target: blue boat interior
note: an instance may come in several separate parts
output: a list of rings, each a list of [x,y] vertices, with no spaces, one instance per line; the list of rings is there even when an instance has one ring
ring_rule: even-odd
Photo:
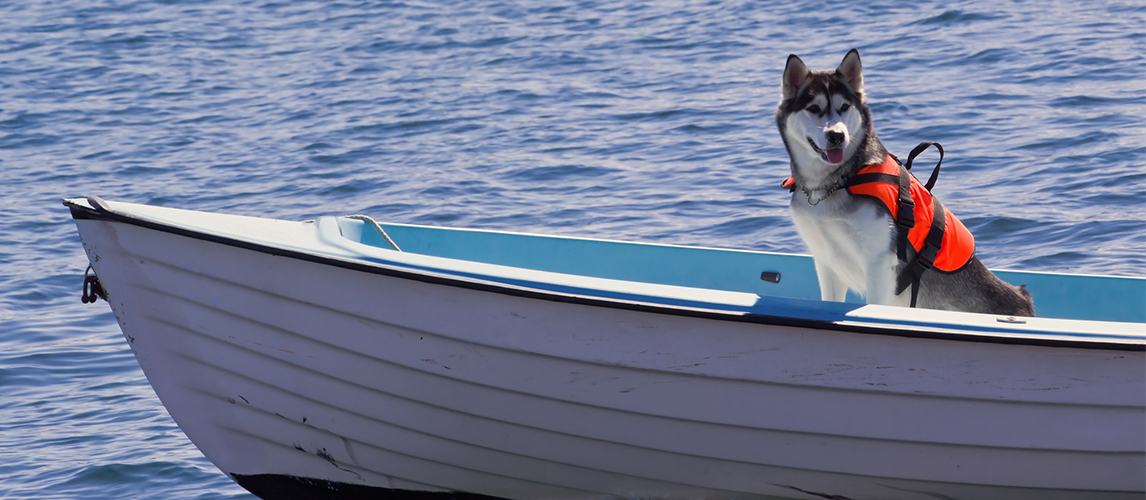
[[[811,256],[724,249],[689,247],[502,232],[392,224],[379,224],[402,251],[432,256],[568,274],[650,283],[751,293],[766,296],[818,301],[820,293]],[[1025,284],[1033,297],[1038,317],[1146,323],[1146,278],[1076,275],[1014,271],[994,271],[1000,278],[1015,285]],[[393,248],[381,235],[362,220],[339,218],[338,224],[344,238],[364,244],[387,249]],[[846,301],[861,304],[862,298],[850,292]]]

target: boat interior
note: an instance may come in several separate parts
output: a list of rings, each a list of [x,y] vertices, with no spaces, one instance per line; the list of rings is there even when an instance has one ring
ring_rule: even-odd
[[[818,300],[820,295],[813,260],[805,255],[665,245],[467,229],[460,229],[398,224],[376,224],[367,218],[337,217],[337,224],[343,239],[369,246],[431,256],[575,275],[628,281],[750,293],[765,296],[810,300]],[[1002,280],[1017,285],[1026,285],[1034,298],[1037,316],[1066,319],[1146,323],[1146,278],[993,270]],[[863,304],[863,299],[849,291],[847,302]]]

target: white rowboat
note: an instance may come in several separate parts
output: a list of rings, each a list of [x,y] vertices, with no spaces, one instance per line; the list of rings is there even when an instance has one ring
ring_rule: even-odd
[[[811,257],[792,255],[388,224],[381,225],[400,252],[365,218],[326,217],[302,222],[213,214],[92,199],[67,199],[91,264],[131,348],[163,404],[194,444],[219,468],[261,498],[424,498],[593,499],[597,498],[736,499],[1142,499],[1146,489],[1146,279],[996,271],[1003,280],[1029,286],[1040,318],[1024,318],[820,301]]]

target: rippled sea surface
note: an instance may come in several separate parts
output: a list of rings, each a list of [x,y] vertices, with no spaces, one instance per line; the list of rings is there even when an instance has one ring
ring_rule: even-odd
[[[79,299],[86,259],[61,197],[96,195],[112,200],[297,220],[361,212],[387,221],[735,248],[806,253],[787,213],[788,194],[777,185],[790,174],[774,116],[784,61],[795,52],[813,69],[833,69],[852,46],[861,49],[868,97],[883,144],[901,156],[922,140],[940,141],[948,152],[936,192],[975,234],[981,259],[993,268],[1143,276],[1146,272],[1146,8],[1142,2],[1072,2],[744,2],[488,1],[334,2],[0,1],[0,203],[5,219],[0,235],[0,498],[252,498],[211,465],[172,422],[140,371],[106,304],[82,305]]]

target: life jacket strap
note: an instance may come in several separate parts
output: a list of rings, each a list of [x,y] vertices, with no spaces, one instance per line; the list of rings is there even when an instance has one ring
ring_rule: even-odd
[[[946,230],[946,216],[945,209],[936,197],[932,197],[932,202],[934,213],[931,226],[925,240],[925,245],[918,253],[914,261],[905,266],[897,278],[897,285],[896,294],[902,293],[907,287],[912,286],[910,307],[916,307],[921,276],[933,267],[936,258],[942,246],[943,237]]]
[[[905,166],[907,170],[911,170],[913,160],[930,146],[935,146],[941,156],[924,187],[930,192],[932,188],[936,183],[939,171],[944,155],[944,151],[941,145],[935,142],[922,142],[910,152]]]
[[[907,262],[907,249],[909,232],[915,225],[914,209],[915,205],[910,192],[910,183],[911,177],[904,165],[899,164],[898,188],[896,225],[897,229],[897,256],[900,261]]]

